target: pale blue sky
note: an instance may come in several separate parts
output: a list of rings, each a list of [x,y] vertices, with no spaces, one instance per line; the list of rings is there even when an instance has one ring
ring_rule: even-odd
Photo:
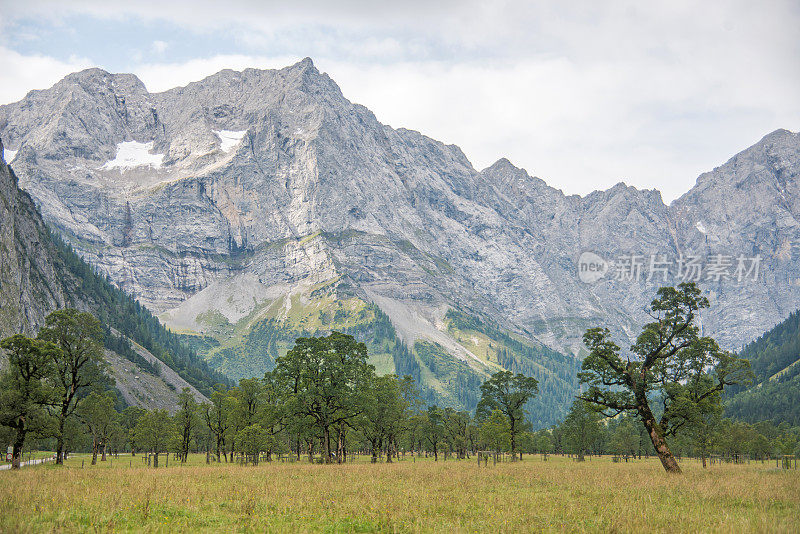
[[[291,2],[235,1],[223,3],[200,0],[192,2],[9,1],[0,0],[0,103],[18,100],[29,90],[48,87],[69,72],[95,65],[114,72],[135,72],[153,92],[188,83],[224,68],[281,68],[308,55],[341,86],[345,96],[372,109],[383,123],[417,130],[445,142],[458,144],[479,170],[503,156],[568,193],[584,194],[623,181],[641,188],[659,188],[668,202],[689,189],[700,172],[710,170],[775,128],[800,129],[800,36],[800,3],[795,1],[665,2],[656,7],[638,1],[506,2]]]

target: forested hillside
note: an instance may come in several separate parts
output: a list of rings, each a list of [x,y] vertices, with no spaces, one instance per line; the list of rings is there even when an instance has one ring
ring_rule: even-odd
[[[204,394],[209,394],[217,382],[227,383],[227,378],[222,374],[211,370],[206,363],[163,326],[150,312],[83,261],[71,248],[47,228],[30,196],[18,188],[14,171],[0,159],[0,227],[2,234],[0,241],[0,338],[20,332],[33,333],[41,326],[46,315],[57,308],[73,307],[90,312],[103,322],[106,347],[132,362],[144,371],[159,377],[161,364],[149,362],[130,346],[131,341],[140,345]],[[0,155],[4,145],[0,141]]]
[[[776,422],[787,422],[793,425],[800,424],[800,311],[796,311],[781,323],[742,350],[741,355],[750,360],[755,377],[753,386],[747,389],[742,387],[732,388],[727,405],[727,411],[730,416],[750,422],[769,420]]]
[[[227,376],[211,369],[205,361],[197,356],[194,350],[183,344],[177,336],[168,330],[144,307],[86,264],[74,251],[54,233],[50,237],[64,266],[80,283],[81,299],[89,303],[92,312],[107,328],[105,339],[106,347],[156,375],[160,371],[131,348],[127,338],[141,345],[205,395],[210,395],[216,383],[228,383]],[[121,337],[112,333],[111,327],[126,337]]]
[[[534,377],[539,381],[539,394],[526,405],[530,419],[537,429],[557,423],[564,415],[577,389],[578,360],[521,337],[514,336],[473,316],[451,309],[444,317],[445,331],[462,347],[463,358],[456,357],[440,343],[424,339],[406,342],[394,327],[390,319],[377,305],[366,302],[350,294],[337,283],[314,290],[306,297],[279,301],[269,306],[257,318],[247,317],[232,325],[220,314],[205,314],[202,318],[205,334],[188,331],[179,333],[181,340],[192,348],[212,366],[234,379],[260,377],[274,368],[276,359],[286,354],[297,338],[322,335],[335,330],[353,336],[367,345],[370,361],[379,375],[393,374],[412,377],[419,388],[421,399],[427,403],[461,410],[474,411],[480,397],[480,385],[495,371],[506,370]]]

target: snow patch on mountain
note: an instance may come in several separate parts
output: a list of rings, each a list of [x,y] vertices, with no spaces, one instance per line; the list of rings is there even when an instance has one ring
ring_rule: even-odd
[[[3,158],[6,163],[10,163],[15,157],[18,151],[17,150],[13,150],[7,149],[4,148],[3,153]]]
[[[214,133],[221,139],[221,150],[228,153],[240,143],[247,131],[214,130]]]
[[[163,154],[151,154],[154,142],[142,143],[135,141],[128,141],[117,144],[117,151],[115,159],[107,162],[101,168],[105,170],[119,169],[122,171],[142,166],[147,166],[157,169],[161,167],[164,156]]]

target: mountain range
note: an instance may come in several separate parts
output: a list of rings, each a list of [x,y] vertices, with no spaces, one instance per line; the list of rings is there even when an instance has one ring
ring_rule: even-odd
[[[136,76],[91,69],[71,74],[49,89],[30,92],[21,102],[0,106],[0,134],[12,167],[50,226],[87,262],[144,305],[213,367],[233,378],[262,375],[298,336],[335,329],[353,333],[367,341],[377,370],[416,376],[427,400],[471,409],[476,401],[481,381],[501,367],[537,376],[543,391],[531,409],[540,424],[557,421],[576,391],[582,333],[591,326],[608,325],[624,346],[635,337],[658,287],[695,276],[713,304],[702,316],[704,330],[730,349],[741,347],[800,307],[800,181],[800,135],[779,129],[700,178],[690,191],[667,206],[657,190],[640,190],[622,184],[584,196],[566,195],[503,158],[484,170],[476,170],[458,147],[433,140],[417,132],[382,125],[369,110],[346,99],[335,82],[306,59],[281,70],[222,71],[203,80],[160,93],[150,93]]]

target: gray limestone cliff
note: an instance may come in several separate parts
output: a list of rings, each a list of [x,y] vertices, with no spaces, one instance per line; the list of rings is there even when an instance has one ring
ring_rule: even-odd
[[[33,333],[42,323],[46,314],[58,307],[63,307],[66,301],[65,292],[56,255],[49,243],[47,228],[37,213],[33,200],[17,187],[17,178],[4,160],[0,157],[0,338],[19,332]],[[4,150],[0,140],[0,156]]]

